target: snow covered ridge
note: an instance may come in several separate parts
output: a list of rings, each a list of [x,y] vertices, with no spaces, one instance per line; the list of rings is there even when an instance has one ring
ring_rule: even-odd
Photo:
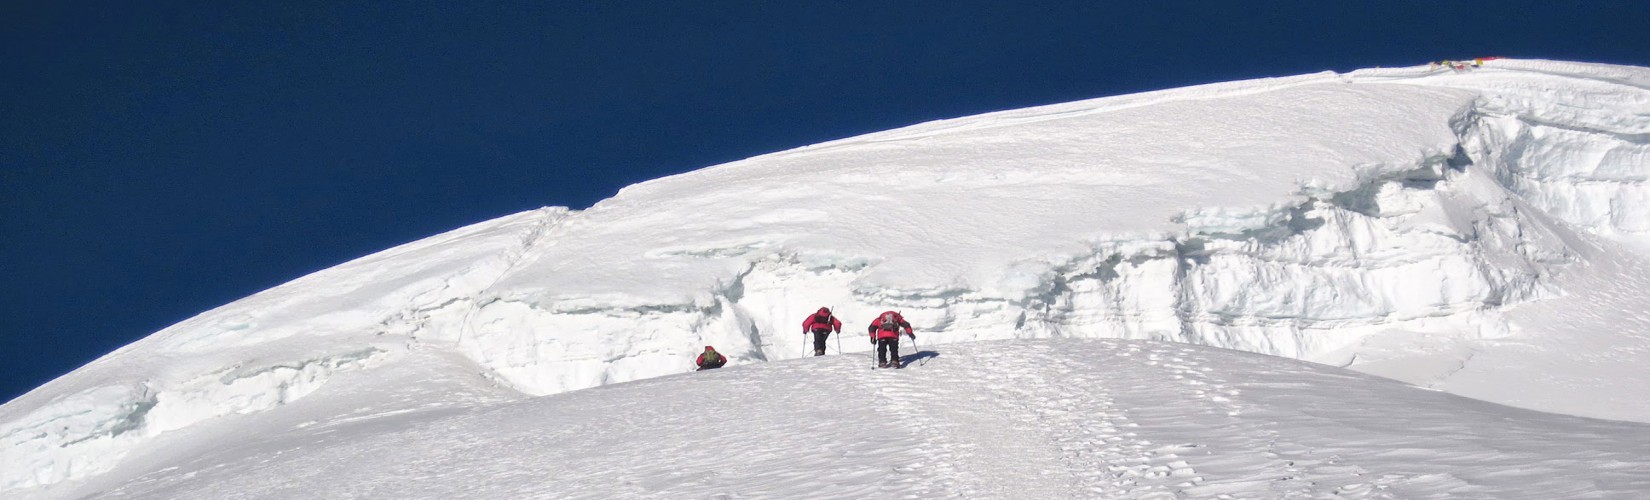
[[[1499,60],[1469,72],[1402,68],[1227,83],[1062,104],[941,121],[772,154],[638,184],[584,211],[549,208],[489,221],[350,262],[208,312],[139,341],[0,407],[0,491],[92,477],[120,465],[122,455],[201,421],[274,409],[327,388],[329,376],[405,362],[409,350],[454,350],[474,362],[473,372],[528,395],[548,394],[686,371],[691,355],[709,343],[741,363],[797,357],[800,318],[822,305],[832,306],[853,333],[878,311],[897,307],[916,325],[923,345],[1020,337],[1118,337],[1172,340],[1310,359],[1392,329],[1466,339],[1542,335],[1537,326],[1510,322],[1504,312],[1529,301],[1578,293],[1562,277],[1599,256],[1605,238],[1650,232],[1650,69],[1576,63]],[[1587,410],[1554,407],[1536,398],[1520,406],[1650,421],[1645,404],[1615,400]]]

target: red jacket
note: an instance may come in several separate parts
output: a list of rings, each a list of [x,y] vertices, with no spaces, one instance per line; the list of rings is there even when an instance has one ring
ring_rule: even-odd
[[[696,365],[701,368],[717,368],[723,365],[727,362],[727,357],[711,349],[707,349],[706,351],[701,353],[696,359]],[[713,363],[706,364],[706,354],[716,353],[718,359]]]
[[[868,332],[873,340],[880,339],[897,338],[900,334],[902,328],[905,334],[914,338],[914,334],[911,325],[896,311],[887,311],[877,316],[868,327]]]
[[[827,308],[822,307],[814,314],[809,316],[802,325],[804,334],[817,330],[822,331],[830,330],[840,333],[841,327],[841,322],[832,315],[831,311]],[[824,318],[823,322],[819,318]]]

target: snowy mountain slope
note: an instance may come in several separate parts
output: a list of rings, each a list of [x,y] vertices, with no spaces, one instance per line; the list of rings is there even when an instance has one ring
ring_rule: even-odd
[[[789,361],[662,378],[460,411],[393,414],[317,427],[271,429],[246,443],[218,448],[166,470],[96,492],[102,495],[143,498],[279,498],[324,495],[333,498],[964,498],[1629,498],[1650,492],[1650,424],[1612,422],[1532,412],[1462,398],[1322,366],[1199,346],[1145,341],[1064,339],[953,344],[911,359],[920,364],[899,372],[868,370],[861,354]]]
[[[711,341],[746,359],[784,358],[791,350],[771,337],[821,303],[864,316],[894,306],[947,341],[1020,336],[1113,336],[1172,339],[1295,357],[1312,357],[1354,343],[1368,333],[1396,329],[1442,332],[1451,337],[1506,337],[1516,329],[1500,313],[1506,306],[1575,292],[1558,286],[1558,274],[1589,256],[1592,235],[1631,233],[1646,209],[1638,184],[1623,181],[1598,190],[1597,175],[1570,176],[1569,171],[1610,172],[1625,179],[1645,176],[1645,131],[1650,92],[1628,83],[1644,80],[1640,69],[1539,62],[1499,61],[1471,73],[1387,70],[1216,85],[969,117],[778,153],[633,186],[576,217],[578,222],[489,291],[474,341],[461,347],[513,387],[537,395],[676,370],[669,362]],[[1578,410],[1625,419],[1650,416],[1644,403],[1625,401]],[[695,333],[637,348],[630,316],[641,317],[648,330]],[[625,262],[620,266],[587,264],[592,254]],[[1596,211],[1608,206],[1612,217],[1579,217]],[[1534,399],[1532,407],[1561,409]]]
[[[123,348],[0,407],[0,486],[43,484],[101,473],[154,437],[226,416],[258,413],[306,398],[338,373],[368,369],[381,373],[403,361],[420,332],[439,318],[453,315],[449,306],[482,290],[519,257],[524,245],[546,224],[567,213],[565,209],[547,209],[495,220],[415,242],[322,271],[190,319]],[[454,367],[455,373],[472,373],[473,366]],[[394,387],[387,380],[363,384]]]
[[[1650,422],[1650,400],[1620,392],[1650,382],[1650,371],[1637,366],[1650,346],[1642,236],[1650,198],[1650,69],[1574,63],[1498,60],[1469,72],[1404,68],[1215,84],[945,120],[753,158],[632,186],[586,211],[546,208],[491,221],[376,254],[219,308],[153,335],[0,407],[0,491],[62,492],[54,483],[118,482],[188,453],[180,451],[265,418],[324,422],[418,406],[402,395],[407,372],[455,381],[427,400],[465,402],[554,393],[686,371],[693,352],[710,343],[744,363],[798,357],[797,324],[812,309],[830,304],[854,331],[875,312],[897,307],[935,344],[1002,338],[1116,337],[1172,340],[1343,364],[1415,383],[1534,409]]]

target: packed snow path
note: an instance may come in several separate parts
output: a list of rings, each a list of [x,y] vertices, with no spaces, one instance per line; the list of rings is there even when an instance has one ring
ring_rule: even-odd
[[[1650,426],[1539,413],[1486,403],[1320,365],[1190,345],[1125,340],[1020,340],[949,346],[908,356],[914,365],[903,370],[870,370],[865,356],[854,354],[737,367],[635,382],[469,410],[394,415],[337,425],[324,433],[305,428],[264,430],[267,441],[258,445],[227,444],[173,470],[154,473],[97,493],[120,498],[591,498],[1383,498],[1643,498],[1650,493]]]

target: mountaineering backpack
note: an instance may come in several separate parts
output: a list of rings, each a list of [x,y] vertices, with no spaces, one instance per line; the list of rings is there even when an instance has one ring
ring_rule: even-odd
[[[813,317],[814,323],[811,330],[818,332],[828,331],[831,329],[830,316],[821,316],[817,315]]]
[[[894,313],[889,312],[883,315],[879,329],[886,331],[891,331],[899,329],[899,324]]]
[[[719,364],[722,357],[717,351],[704,352],[703,365],[714,365]]]

